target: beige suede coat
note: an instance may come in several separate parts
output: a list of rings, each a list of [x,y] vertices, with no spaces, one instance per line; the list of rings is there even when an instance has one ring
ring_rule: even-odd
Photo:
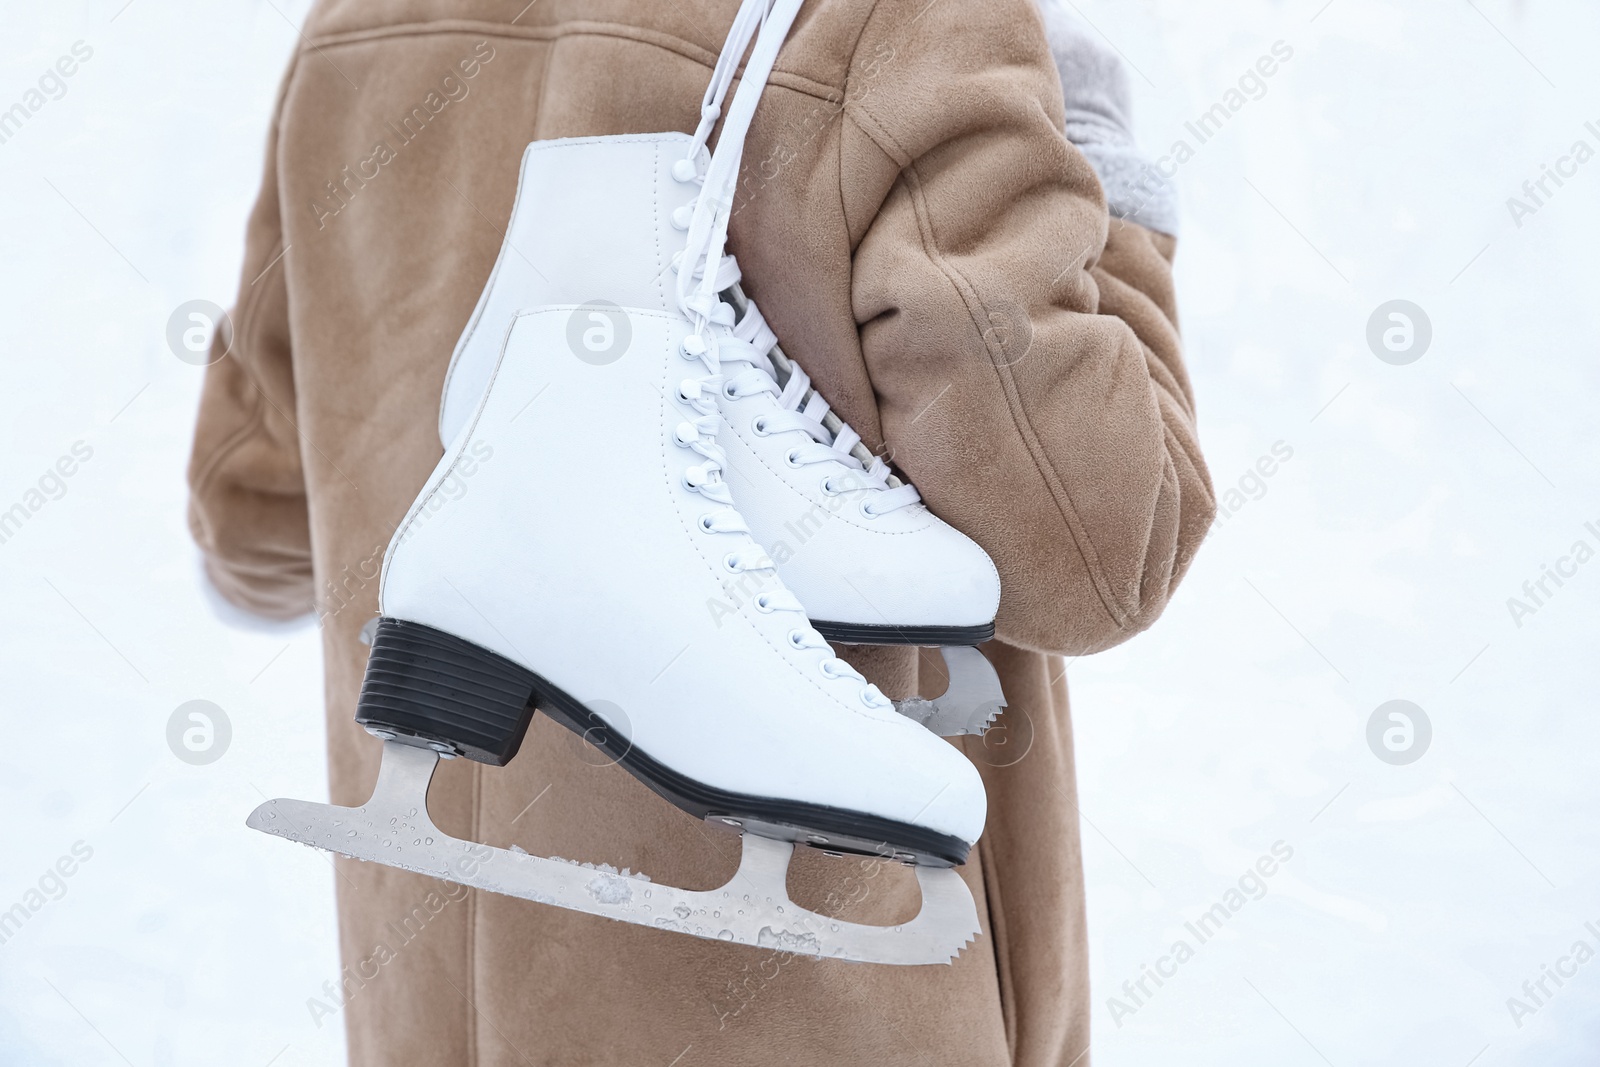
[[[1214,511],[1176,331],[1168,237],[1109,219],[1094,172],[1063,136],[1060,86],[1030,0],[808,0],[782,54],[750,134],[731,241],[752,298],[840,414],[913,480],[935,512],[979,541],[997,563],[1004,589],[996,640],[987,647],[1011,701],[1001,729],[964,747],[984,769],[990,804],[987,830],[964,870],[983,918],[983,935],[950,967],[889,968],[810,961],[630,926],[348,861],[337,866],[345,994],[306,1005],[323,1024],[344,1022],[353,1065],[829,1065],[1087,1065],[1090,1061],[1085,919],[1071,732],[1061,658],[1113,646],[1152,623],[1188,565]],[[448,358],[498,255],[525,145],[533,139],[691,129],[736,0],[325,0],[314,8],[282,88],[230,334],[219,335],[200,410],[191,469],[191,523],[215,583],[234,601],[269,616],[316,610],[323,622],[332,798],[353,805],[369,795],[380,749],[351,719],[366,657],[357,632],[377,612],[377,571],[388,540],[441,453],[435,419]],[[491,844],[629,867],[692,889],[719,885],[735,868],[738,841],[674,809],[549,720],[537,717],[517,760],[502,770],[455,760],[439,772],[429,806],[441,828]],[[797,902],[875,922],[916,910],[911,872],[801,851],[790,879]],[[891,695],[939,692],[938,660],[906,650],[842,649]]]

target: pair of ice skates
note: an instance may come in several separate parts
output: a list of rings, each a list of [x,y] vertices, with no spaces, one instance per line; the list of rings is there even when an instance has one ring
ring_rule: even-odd
[[[999,580],[984,551],[931,514],[830,410],[739,288],[739,267],[723,250],[744,140],[758,100],[802,0],[744,0],[707,90],[698,132],[540,141],[527,148],[511,222],[496,268],[455,351],[440,411],[445,454],[392,540],[383,566],[381,608],[356,718],[385,743],[375,794],[360,809],[275,800],[252,813],[249,826],[346,855],[632,923],[831,958],[901,964],[948,962],[979,930],[973,900],[955,870],[982,831],[987,805],[977,769],[936,733],[979,733],[1001,707],[997,677],[973,645],[993,635]],[[515,755],[535,708],[601,744],[617,762],[685,812],[743,832],[741,869],[722,889],[693,893],[623,873],[458,841],[431,824],[424,798],[438,759],[463,756],[500,767]],[[924,902],[916,919],[896,927],[864,926],[818,915],[789,901],[784,876],[795,843],[915,864]],[[833,653],[827,642],[944,645],[952,683],[942,699],[894,704]],[[482,443],[503,459],[476,472],[466,493],[447,501],[441,489]],[[742,55],[756,39],[714,154],[705,149]]]

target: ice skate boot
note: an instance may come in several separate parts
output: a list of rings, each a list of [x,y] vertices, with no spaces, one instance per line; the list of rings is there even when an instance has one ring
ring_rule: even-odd
[[[358,809],[277,799],[260,806],[248,820],[254,828],[346,855],[610,918],[738,943],[847,960],[905,964],[948,962],[979,930],[972,896],[955,870],[981,832],[987,806],[977,770],[958,750],[909,721],[828,647],[745,524],[724,481],[717,400],[723,385],[710,318],[639,306],[620,309],[622,337],[599,358],[581,340],[584,308],[558,305],[524,310],[512,316],[488,384],[397,531],[385,556],[377,627],[356,718],[385,742],[374,796]],[[515,756],[535,707],[577,732],[598,737],[613,760],[684,811],[743,833],[741,870],[724,887],[703,892],[451,838],[427,816],[426,792],[438,759],[462,756],[501,766]],[[915,864],[923,903],[916,919],[890,928],[825,918],[793,904],[784,888],[787,863],[795,843]],[[762,84],[801,0],[780,0],[763,26],[745,77]],[[463,458],[481,441],[508,461],[479,469],[468,493],[449,499],[443,491]],[[727,580],[758,574],[762,591],[722,612],[709,611]],[[747,0],[734,33],[752,36],[767,3]],[[541,398],[537,418],[518,418],[533,397]]]
[[[708,87],[697,132],[565,139],[532,143],[524,154],[516,200],[502,250],[488,284],[454,352],[441,405],[440,436],[447,445],[459,435],[486,386],[510,321],[522,309],[556,303],[582,304],[572,336],[595,358],[604,358],[625,329],[626,308],[655,309],[705,318],[726,378],[717,396],[726,420],[718,431],[733,497],[756,540],[775,558],[779,574],[826,638],[841,643],[942,646],[950,687],[937,699],[896,702],[903,712],[943,734],[981,733],[1005,705],[997,674],[974,645],[993,637],[999,578],[983,549],[930,512],[914,487],[897,478],[830,409],[801,368],[785,356],[760,311],[740,290],[738,262],[721,250],[746,127],[730,109],[713,158],[705,149],[743,51],[737,22]],[[754,574],[726,584],[726,605],[759,594]],[[751,112],[763,86],[753,84],[745,100]]]

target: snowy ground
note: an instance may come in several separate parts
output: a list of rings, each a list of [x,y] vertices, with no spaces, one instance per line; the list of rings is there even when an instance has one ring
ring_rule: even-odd
[[[1087,0],[1078,6],[1130,60],[1141,136],[1156,155],[1182,139],[1184,325],[1218,489],[1237,490],[1188,581],[1156,631],[1106,655],[1071,664],[1085,815],[1098,1065],[1578,1067],[1600,1061],[1600,478],[1592,407],[1599,394],[1600,12],[1582,0]],[[331,873],[313,854],[244,831],[242,817],[262,796],[322,793],[319,650],[316,632],[244,633],[219,627],[201,595],[184,524],[183,468],[200,372],[170,354],[163,333],[178,305],[199,297],[227,305],[236,285],[243,220],[257,180],[264,126],[306,0],[1,2],[0,110],[22,99],[77,41],[92,54],[0,149],[0,417],[11,430],[0,462],[0,512],[22,502],[31,518],[0,542],[0,911],[24,904],[21,928],[0,932],[0,1063],[338,1065],[343,1037],[332,1021],[318,1029],[304,1008],[335,973]],[[203,766],[176,759],[167,734],[175,709],[192,699],[224,709],[230,740]],[[1368,320],[1381,305],[1402,298],[1420,306],[1432,343],[1382,362],[1368,345]],[[1203,144],[1187,129],[1281,41],[1291,54]],[[1368,721],[1382,703],[1406,699],[1418,758],[1368,745]],[[1536,204],[1521,189],[1548,165],[1577,171]]]

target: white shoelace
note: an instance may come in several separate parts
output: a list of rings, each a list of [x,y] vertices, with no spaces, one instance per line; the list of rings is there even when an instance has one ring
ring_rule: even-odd
[[[694,328],[679,345],[682,357],[702,363],[706,374],[680,382],[679,397],[703,417],[676,427],[677,442],[704,457],[704,462],[685,469],[684,482],[691,489],[724,506],[700,518],[704,531],[749,533],[722,478],[726,456],[714,440],[720,417],[715,393],[730,386],[720,367],[724,357],[750,367],[735,379],[743,389],[756,387],[749,371],[759,371],[777,337],[758,353],[750,337],[735,336],[735,309],[720,299],[724,258],[737,280],[737,264],[723,254],[744,142],[759,97],[802,0],[743,0],[702,102],[701,119],[686,157],[673,166],[677,181],[697,181],[702,187],[689,212],[687,247],[676,262],[678,302]],[[699,162],[743,54],[760,31],[725,123],[718,148],[702,173]],[[829,678],[851,678],[864,682],[859,697],[868,708],[889,708],[893,704],[845,660],[833,656],[820,662],[820,671]],[[776,579],[777,567],[760,546],[749,544],[724,556],[723,567],[731,573],[764,572]],[[756,596],[754,603],[758,611],[806,612],[796,597],[775,581],[775,587]],[[787,638],[795,650],[828,648],[825,638],[808,624],[791,629]],[[818,411],[808,407],[825,436],[820,420],[827,406]],[[785,411],[792,419],[808,418],[805,412]],[[770,373],[762,372],[777,394],[777,383]],[[764,320],[754,319],[766,333]]]
[[[766,392],[774,397],[781,411],[759,417],[754,431],[763,435],[799,430],[807,434],[813,443],[789,450],[788,461],[797,466],[835,462],[855,473],[826,479],[825,492],[832,494],[871,489],[871,498],[863,502],[863,511],[870,519],[921,501],[919,492],[910,484],[889,485],[890,467],[878,456],[869,465],[853,453],[861,438],[849,425],[841,422],[836,434],[824,424],[831,405],[816,391],[804,369],[791,362],[788,379],[780,387],[777,368],[771,358],[778,341],[755,302],[747,299],[744,314],[734,321],[737,310],[724,300],[709,315],[711,342],[717,350],[719,366],[733,362],[744,366],[731,376],[723,369],[722,393],[730,400]],[[725,292],[742,278],[734,256],[724,255],[720,260],[716,283],[719,293]]]
[[[824,421],[831,407],[811,386],[811,380],[802,368],[792,363],[787,381],[780,387],[770,355],[778,340],[753,301],[748,301],[744,314],[732,328],[731,336],[719,339],[720,361],[744,364],[744,369],[724,381],[724,395],[732,399],[765,392],[773,395],[780,410],[758,417],[752,430],[764,435],[801,430],[809,436],[810,443],[790,449],[787,461],[796,466],[833,462],[847,468],[845,475],[824,478],[823,491],[831,495],[858,490],[872,490],[870,497],[862,501],[861,510],[870,519],[919,502],[920,494],[911,484],[889,485],[890,469],[879,456],[869,466],[852,453],[861,437],[847,424],[841,423],[838,433],[830,432]]]
[[[696,335],[716,354],[717,374],[725,361],[744,365],[740,371],[718,383],[730,399],[767,392],[776,398],[781,411],[762,418],[759,433],[805,432],[813,443],[789,450],[788,460],[796,466],[835,462],[854,473],[824,479],[824,493],[873,490],[860,509],[870,519],[919,502],[921,494],[910,484],[889,485],[891,471],[879,456],[868,465],[852,453],[861,436],[843,422],[835,434],[824,423],[831,406],[811,388],[809,376],[796,364],[781,387],[771,354],[778,340],[753,301],[749,301],[742,317],[720,297],[740,280],[741,272],[734,257],[725,253],[727,229],[746,134],[760,93],[801,0],[779,0],[768,16],[769,0],[744,0],[702,102],[700,122],[686,157],[673,166],[678,181],[695,181],[703,187],[694,201],[674,213],[674,225],[689,232],[687,246],[676,264],[680,305],[696,326]],[[759,28],[763,31],[746,66],[745,81],[756,91],[736,94],[715,153],[704,170],[698,165],[744,51]],[[769,18],[777,32],[764,32]],[[693,263],[693,273],[683,271],[683,263]],[[708,273],[707,265],[714,262],[717,270]]]

